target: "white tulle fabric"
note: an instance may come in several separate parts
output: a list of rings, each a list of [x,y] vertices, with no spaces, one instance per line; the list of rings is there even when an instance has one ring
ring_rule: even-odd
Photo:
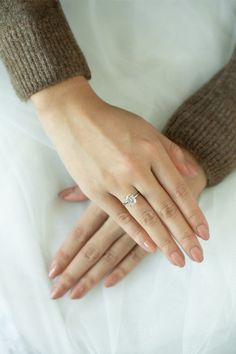
[[[134,271],[115,287],[107,289],[102,283],[81,300],[72,301],[67,295],[57,301],[50,300],[50,282],[47,275],[51,258],[88,204],[66,204],[57,197],[57,191],[74,184],[40,125],[31,102],[21,103],[15,95],[5,68],[1,62],[0,70],[0,201],[0,352],[4,354],[152,354],[236,354],[236,223],[235,217],[236,203],[236,171],[232,172],[222,183],[203,192],[199,202],[210,224],[211,237],[209,241],[200,241],[204,248],[205,260],[202,264],[193,263],[186,255],[186,266],[182,269],[172,266],[160,252],[153,256],[148,256]],[[139,114],[160,129],[183,100],[195,91],[229,60],[235,43],[236,1],[213,0],[97,1],[81,1],[63,0],[62,4],[73,31],[87,58],[93,77],[90,83],[99,95],[109,102]]]

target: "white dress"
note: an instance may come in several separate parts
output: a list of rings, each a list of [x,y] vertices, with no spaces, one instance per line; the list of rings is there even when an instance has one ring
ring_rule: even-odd
[[[52,257],[89,203],[71,204],[64,202],[57,197],[58,191],[74,184],[41,127],[31,102],[23,103],[15,95],[5,68],[1,62],[0,67],[0,282],[0,354],[196,354],[236,354],[236,348],[236,174],[235,170],[218,185],[205,190],[200,199],[199,203],[210,225],[211,237],[209,241],[199,240],[204,248],[205,260],[200,264],[194,263],[186,255],[186,266],[182,269],[172,266],[160,252],[146,257],[138,267],[116,286],[107,289],[101,283],[80,300],[72,301],[67,295],[56,301],[50,299],[51,283],[48,278],[48,268]],[[236,1],[214,0],[159,0],[115,1],[63,0],[62,5],[74,33],[87,59],[92,72],[91,85],[101,97],[111,103],[139,114],[160,129],[183,100],[194,92],[229,60],[235,44]]]

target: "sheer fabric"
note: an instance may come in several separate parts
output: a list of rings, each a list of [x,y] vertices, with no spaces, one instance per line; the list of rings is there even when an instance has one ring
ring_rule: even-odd
[[[81,300],[73,301],[67,296],[55,301],[50,299],[51,284],[47,275],[51,258],[89,203],[68,205],[57,197],[58,191],[74,183],[66,171],[54,148],[41,127],[30,101],[26,104],[19,101],[13,91],[5,68],[1,62],[0,72],[0,245],[0,352],[6,354],[59,354],[157,354],[236,354],[236,241],[235,237],[236,183],[236,171],[230,174],[222,183],[205,191],[201,196],[199,203],[209,222],[211,234],[210,241],[200,241],[204,248],[205,259],[202,264],[193,263],[186,255],[186,266],[182,269],[172,266],[160,252],[146,257],[140,265],[119,284],[109,289],[100,284]],[[235,45],[236,1],[211,0],[203,1],[186,0],[124,1],[82,1],[63,0],[62,4],[73,31],[88,60],[93,77],[90,83],[99,95],[108,102],[139,114],[160,129],[182,101],[193,93],[228,61]]]

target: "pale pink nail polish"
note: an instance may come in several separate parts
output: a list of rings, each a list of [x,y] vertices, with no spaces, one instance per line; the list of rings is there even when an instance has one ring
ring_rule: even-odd
[[[76,299],[82,296],[85,290],[85,287],[82,285],[77,285],[76,288],[71,291],[70,296],[71,299]]]
[[[197,246],[194,246],[190,251],[190,253],[192,257],[193,260],[199,262],[203,261],[203,259],[204,259],[202,250]]]
[[[146,251],[150,252],[154,252],[156,249],[155,245],[154,247],[153,244],[146,240],[146,241],[143,242],[143,245],[146,250]]]
[[[106,279],[105,284],[106,287],[110,287],[113,286],[117,281],[118,283],[119,278],[118,275],[114,274],[112,275],[108,278]]]
[[[61,269],[58,264],[56,264],[52,263],[49,274],[48,275],[50,279],[52,279],[56,277],[56,276],[60,274]]]
[[[62,198],[69,201],[77,201],[87,199],[82,193],[83,192],[72,192],[67,195]]]
[[[70,187],[66,189],[65,190],[58,193],[58,197],[59,196],[63,198],[70,194],[72,192],[77,188],[75,185],[74,187]]]
[[[52,299],[56,299],[62,296],[63,295],[63,291],[61,287],[60,286],[56,286],[52,289],[51,293],[51,297]]]
[[[202,224],[198,226],[197,229],[198,235],[202,237],[203,239],[208,240],[210,236],[209,234],[209,230],[208,230],[207,226],[204,225],[206,224]]]
[[[176,265],[182,267],[185,265],[185,261],[183,257],[184,256],[182,256],[176,251],[175,251],[171,254],[170,258],[171,256],[171,259],[175,266]]]

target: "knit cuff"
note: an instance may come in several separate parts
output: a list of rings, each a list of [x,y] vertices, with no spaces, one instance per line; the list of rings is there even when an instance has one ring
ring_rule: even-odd
[[[207,187],[215,185],[222,181],[236,166],[236,59],[236,53],[235,51],[229,63],[222,69],[207,83],[192,96],[182,103],[182,104],[175,112],[162,131],[168,138],[191,152],[202,166],[207,176]]]
[[[66,19],[60,3],[55,0],[28,1],[30,2],[5,0],[3,7],[7,16],[0,21],[0,55],[8,71],[13,86],[18,97],[23,101],[28,100],[31,95],[47,87],[67,78],[82,75],[87,79],[91,79],[91,73],[85,57],[77,43]],[[9,6],[13,8],[6,8]]]

